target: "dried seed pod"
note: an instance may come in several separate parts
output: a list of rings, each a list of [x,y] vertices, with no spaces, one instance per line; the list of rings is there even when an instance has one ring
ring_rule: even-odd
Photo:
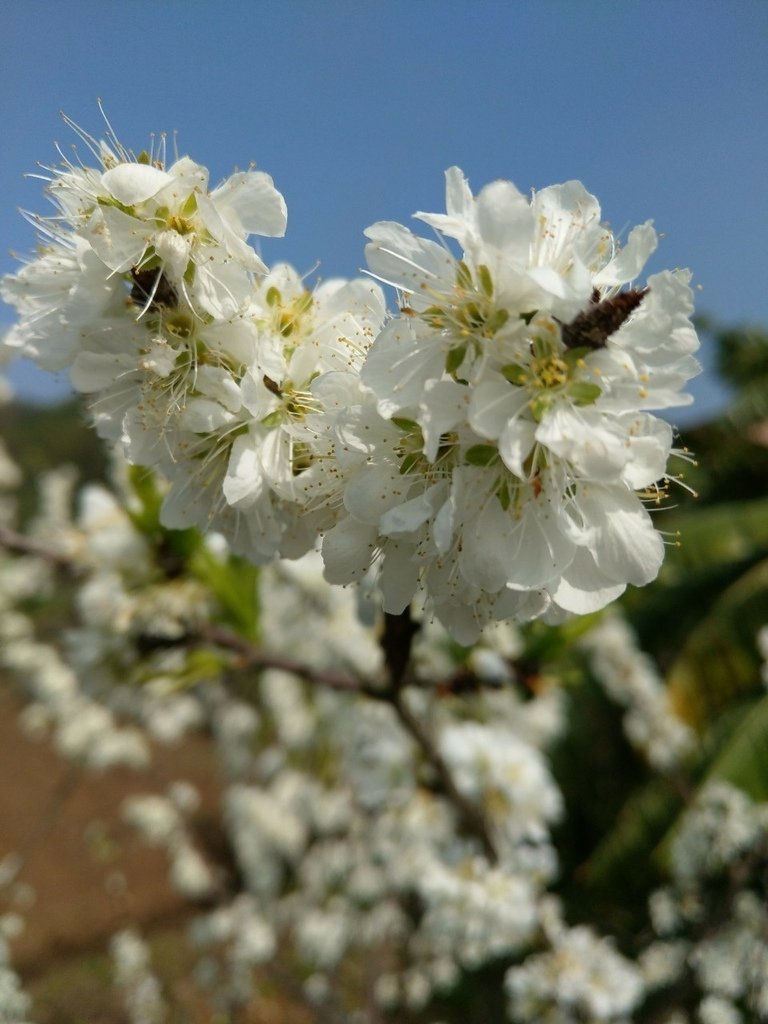
[[[589,307],[577,315],[570,324],[561,324],[561,336],[564,344],[569,348],[586,347],[596,349],[604,347],[608,337],[618,330],[640,303],[649,289],[632,289],[601,301],[599,290],[593,290]]]
[[[160,306],[172,308],[178,306],[178,297],[175,289],[165,276],[160,268],[141,270],[132,267],[131,274],[133,284],[130,294],[131,300],[143,309],[154,311]]]

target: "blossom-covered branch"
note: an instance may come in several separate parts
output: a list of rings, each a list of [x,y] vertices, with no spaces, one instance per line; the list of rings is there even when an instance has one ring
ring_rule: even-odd
[[[416,214],[440,236],[434,242],[386,220],[369,228],[366,253],[373,277],[398,289],[397,313],[388,316],[383,292],[375,280],[327,281],[311,287],[285,262],[267,268],[249,241],[251,234],[281,236],[286,228],[286,204],[267,173],[239,172],[211,190],[206,169],[185,156],[167,166],[164,150],[133,155],[110,133],[104,142],[80,132],[96,166],[68,162],[50,169],[48,191],[58,213],[35,219],[43,241],[41,254],[1,284],[2,295],[21,315],[3,343],[49,369],[69,368],[74,386],[87,396],[100,435],[121,445],[131,462],[158,470],[168,482],[161,515],[166,526],[223,533],[232,550],[259,564],[307,552],[321,540],[328,582],[352,584],[375,575],[385,613],[398,616],[418,597],[462,645],[473,643],[489,621],[591,612],[657,575],[665,547],[644,506],[664,499],[674,432],[652,412],[689,401],[681,389],[698,370],[688,273],[658,272],[642,287],[635,282],[658,239],[649,221],[631,231],[624,246],[601,221],[599,204],[578,181],[549,187],[526,199],[509,181],[494,181],[475,196],[457,167],[446,173],[446,212]]]

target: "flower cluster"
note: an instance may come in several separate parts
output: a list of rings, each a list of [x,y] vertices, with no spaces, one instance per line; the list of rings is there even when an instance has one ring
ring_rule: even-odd
[[[447,171],[447,213],[416,215],[439,233],[438,241],[421,238],[399,224],[379,223],[368,230],[367,257],[373,273],[401,290],[400,312],[382,330],[363,366],[362,379],[376,397],[378,410],[400,433],[395,447],[381,437],[378,454],[347,487],[344,500],[351,517],[336,528],[345,557],[364,564],[368,547],[384,551],[385,600],[393,612],[408,603],[417,575],[423,581],[437,615],[465,643],[475,639],[478,625],[491,618],[531,617],[552,609],[582,613],[598,609],[620,594],[628,582],[641,585],[656,577],[664,548],[642,500],[660,498],[659,484],[672,448],[671,427],[648,412],[681,402],[680,386],[698,370],[687,273],[654,274],[645,288],[629,287],[657,243],[650,223],[633,229],[623,250],[601,222],[599,204],[577,181],[542,190],[529,201],[509,182],[494,182],[474,197],[458,168]],[[336,579],[346,577],[331,533],[323,547]]]
[[[681,387],[698,371],[688,273],[655,273],[643,287],[634,283],[657,242],[650,221],[631,231],[623,248],[602,221],[598,203],[578,181],[543,189],[528,200],[508,181],[493,182],[474,197],[458,168],[447,171],[447,213],[416,215],[439,235],[426,240],[398,224],[382,222],[367,229],[370,276],[398,289],[398,313],[387,318],[383,293],[375,280],[327,281],[311,290],[287,263],[268,268],[247,240],[253,234],[281,236],[287,220],[283,198],[263,171],[239,172],[211,191],[206,169],[185,156],[166,167],[164,150],[132,156],[112,135],[107,143],[83,135],[100,166],[65,165],[52,170],[48,191],[59,213],[36,221],[44,241],[39,257],[2,283],[2,294],[22,315],[5,342],[51,369],[70,367],[74,387],[90,396],[94,421],[102,436],[122,444],[131,462],[160,470],[169,483],[163,511],[165,525],[215,530],[254,563],[304,554],[321,538],[327,580],[342,584],[360,581],[374,568],[385,611],[399,614],[418,596],[461,643],[470,644],[489,621],[595,611],[658,573],[665,547],[644,504],[664,497],[673,430],[650,412],[686,402]]]
[[[637,640],[627,622],[612,609],[584,638],[583,646],[589,654],[593,670],[610,697],[627,710],[623,720],[627,737],[653,767],[662,773],[674,770],[695,749],[695,732],[682,718],[674,706],[671,696],[650,656],[637,648]]]
[[[660,940],[647,948],[643,958],[649,989],[687,985],[701,996],[697,1018],[705,1024],[722,1021],[734,1024],[768,1021],[768,921],[765,867],[768,855],[768,817],[766,803],[754,803],[746,794],[725,781],[709,781],[687,813],[671,847],[671,884],[653,892],[650,901],[651,920]],[[663,971],[647,969],[663,961]]]

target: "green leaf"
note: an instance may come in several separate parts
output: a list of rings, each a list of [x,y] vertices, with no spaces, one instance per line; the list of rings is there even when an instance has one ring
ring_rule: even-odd
[[[764,556],[768,551],[768,498],[760,498],[749,501],[721,504],[708,508],[694,509],[678,515],[668,514],[665,518],[664,529],[678,532],[681,545],[668,553],[658,581],[663,585],[672,585],[689,577],[692,570],[701,570],[710,574],[714,567]]]
[[[760,672],[761,661],[754,642],[758,631],[768,620],[768,559],[759,563],[725,590],[706,615],[690,632],[682,650],[673,663],[668,673],[668,685],[675,705],[684,718],[699,723],[713,719],[731,699],[761,687]]]
[[[759,802],[768,802],[768,694],[749,707],[711,765],[706,776],[707,781],[717,778],[727,781],[746,792],[753,799]]]
[[[234,555],[223,558],[214,554],[207,545],[201,544],[190,561],[190,569],[196,577],[208,586],[220,605],[224,614],[221,618],[236,629],[239,634],[254,642],[258,640],[260,602],[259,597],[259,568]]]
[[[601,840],[581,870],[586,884],[599,886],[625,882],[632,865],[648,862],[679,813],[683,805],[682,799],[667,780],[657,777],[632,794],[622,808],[613,827]]]

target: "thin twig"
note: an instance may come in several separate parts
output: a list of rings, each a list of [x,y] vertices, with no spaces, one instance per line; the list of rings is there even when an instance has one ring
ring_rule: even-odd
[[[423,724],[412,712],[405,701],[401,690],[393,694],[391,701],[401,723],[417,743],[438,777],[441,788],[446,796],[458,811],[466,826],[479,841],[489,862],[493,864],[497,863],[499,858],[490,831],[489,826],[481,810],[458,789],[450,769],[429,735]]]
[[[266,652],[234,632],[218,626],[203,625],[195,635],[200,639],[237,654],[239,658],[238,668],[277,669],[290,673],[308,682],[326,687],[338,691],[363,694],[380,699],[385,699],[385,691],[372,684],[345,674],[316,669],[302,662]]]
[[[12,552],[40,557],[54,564],[67,568],[71,568],[75,560],[69,555],[0,524],[0,546]]]
[[[424,724],[409,708],[404,695],[404,682],[408,679],[413,637],[419,628],[412,618],[408,607],[401,615],[386,615],[382,646],[389,675],[389,686],[385,692],[386,698],[392,705],[402,725],[415,741],[436,774],[442,791],[458,812],[468,830],[478,839],[489,862],[498,863],[498,855],[491,834],[488,822],[479,807],[461,793],[454,779],[450,768],[442,756]]]
[[[308,682],[342,692],[357,694],[388,703],[393,707],[401,724],[414,740],[436,775],[442,792],[455,808],[469,831],[478,839],[489,862],[498,863],[498,857],[488,823],[480,809],[459,790],[450,769],[423,724],[407,705],[401,682],[407,678],[412,638],[418,628],[406,613],[402,616],[387,616],[382,642],[390,675],[390,685],[383,687],[348,675],[315,669],[299,661],[266,653],[249,641],[235,633],[219,626],[202,626],[197,634],[199,639],[235,653],[240,658],[237,668],[280,669]]]

